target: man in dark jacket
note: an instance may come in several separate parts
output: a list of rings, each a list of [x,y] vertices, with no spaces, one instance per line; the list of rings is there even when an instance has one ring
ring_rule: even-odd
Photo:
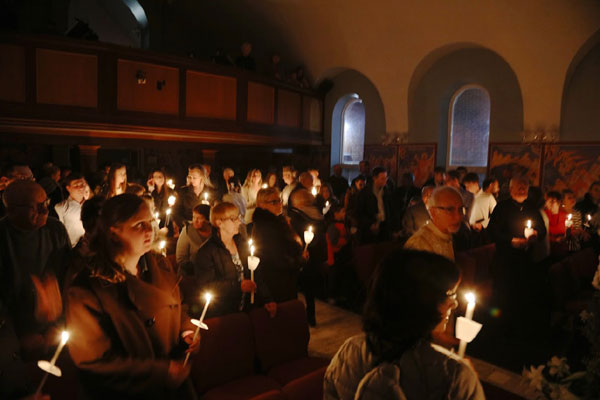
[[[368,183],[366,188],[359,193],[356,210],[356,217],[362,243],[369,243],[390,240],[392,237],[392,232],[396,231],[395,220],[395,211],[392,205],[392,198],[391,194],[386,186],[387,180],[387,171],[382,167],[376,167],[373,170],[371,183]]]
[[[588,191],[585,195],[584,198],[575,205],[575,209],[580,210],[582,218],[586,218],[588,214],[593,216],[598,210],[598,204],[600,204],[600,181],[594,181],[591,185]]]
[[[256,248],[256,254],[260,259],[260,267],[265,282],[270,291],[274,301],[281,302],[297,298],[297,288],[298,278],[303,262],[302,255],[303,251],[301,239],[293,230],[283,213],[282,201],[278,189],[274,187],[260,190],[257,195],[257,207],[253,215],[253,226],[251,237]]]

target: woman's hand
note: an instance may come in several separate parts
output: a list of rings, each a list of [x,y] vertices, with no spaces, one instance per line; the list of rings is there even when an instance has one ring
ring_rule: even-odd
[[[189,375],[190,371],[190,364],[185,365],[181,362],[175,361],[170,361],[169,365],[167,381],[167,385],[170,387],[175,388],[179,387],[183,382]]]
[[[241,289],[243,293],[248,293],[255,292],[257,287],[256,283],[250,280],[246,279],[245,279],[241,281]]]
[[[188,348],[185,353],[197,354],[199,352],[200,346],[201,337],[200,332],[194,341],[194,332],[190,331],[183,338],[186,344],[188,344]]]
[[[273,318],[276,316],[277,308],[277,303],[275,302],[265,303],[264,307],[269,314],[270,317]]]

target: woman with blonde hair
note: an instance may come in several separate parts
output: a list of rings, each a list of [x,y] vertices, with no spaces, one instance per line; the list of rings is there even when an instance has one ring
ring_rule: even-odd
[[[258,169],[253,169],[248,172],[245,182],[244,182],[241,193],[245,200],[246,204],[245,223],[248,224],[252,221],[252,215],[256,207],[256,197],[258,192],[261,188],[262,184],[262,172]]]
[[[260,266],[254,273],[255,281],[250,280],[250,273],[248,269],[247,259],[250,254],[250,247],[245,237],[239,234],[241,221],[238,208],[234,204],[227,202],[223,202],[211,208],[210,221],[213,227],[213,234],[199,249],[194,259],[194,275],[201,291],[208,290],[215,295],[215,301],[209,310],[210,316],[215,316],[238,312],[250,307],[250,293],[256,292],[255,304],[264,306],[273,317],[276,312],[276,303],[272,301],[270,293],[263,281]],[[193,312],[200,311],[199,305],[192,305],[191,309]]]

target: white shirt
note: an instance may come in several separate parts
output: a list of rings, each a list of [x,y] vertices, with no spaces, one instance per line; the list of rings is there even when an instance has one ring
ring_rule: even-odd
[[[67,199],[55,205],[55,210],[59,219],[64,225],[67,231],[72,247],[76,245],[79,240],[85,233],[81,219],[81,209],[83,203],[79,203],[69,196]]]
[[[490,193],[485,192],[481,190],[476,194],[472,205],[470,218],[469,219],[469,224],[473,225],[479,221],[485,229],[487,228],[489,221],[491,215],[497,203],[495,197]]]

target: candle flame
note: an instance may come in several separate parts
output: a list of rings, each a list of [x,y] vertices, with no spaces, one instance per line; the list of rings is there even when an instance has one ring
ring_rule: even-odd
[[[65,330],[66,331],[62,331],[61,336],[61,343],[64,345],[68,340],[70,336],[69,332]]]
[[[159,213],[157,212],[156,211],[154,215],[156,220],[157,219],[159,218]]]
[[[475,294],[473,292],[469,292],[465,294],[465,297],[469,304],[470,303],[475,303],[476,299]]]
[[[204,297],[207,303],[209,303],[210,302],[212,298],[212,294],[210,292],[206,292],[204,295]]]
[[[251,237],[248,242],[249,246],[252,246],[253,244],[253,240]]]
[[[572,219],[572,214],[568,214],[567,218],[570,222]]]
[[[325,206],[325,207],[329,207],[329,201],[326,201]]]
[[[588,213],[586,217],[588,221],[591,221],[592,217],[590,214],[589,215]]]
[[[527,228],[530,229],[531,229],[532,224],[531,220],[527,220]]]
[[[164,240],[160,241],[159,246],[159,247],[161,250],[165,248],[166,246],[166,242],[167,241]]]
[[[251,256],[254,256],[255,248],[255,246],[251,245],[250,248]]]
[[[171,208],[168,208],[166,211],[166,215],[170,215],[172,211],[171,212]]]
[[[312,232],[312,228],[313,230],[312,226],[309,226],[308,229],[309,232]]]
[[[262,186],[262,189],[267,189],[268,187],[268,186],[265,182]]]
[[[312,195],[315,196],[317,195],[317,191],[316,187],[313,187],[311,191]]]
[[[172,195],[168,197],[168,202],[169,206],[173,206],[174,205],[176,201],[176,197],[173,195]]]

